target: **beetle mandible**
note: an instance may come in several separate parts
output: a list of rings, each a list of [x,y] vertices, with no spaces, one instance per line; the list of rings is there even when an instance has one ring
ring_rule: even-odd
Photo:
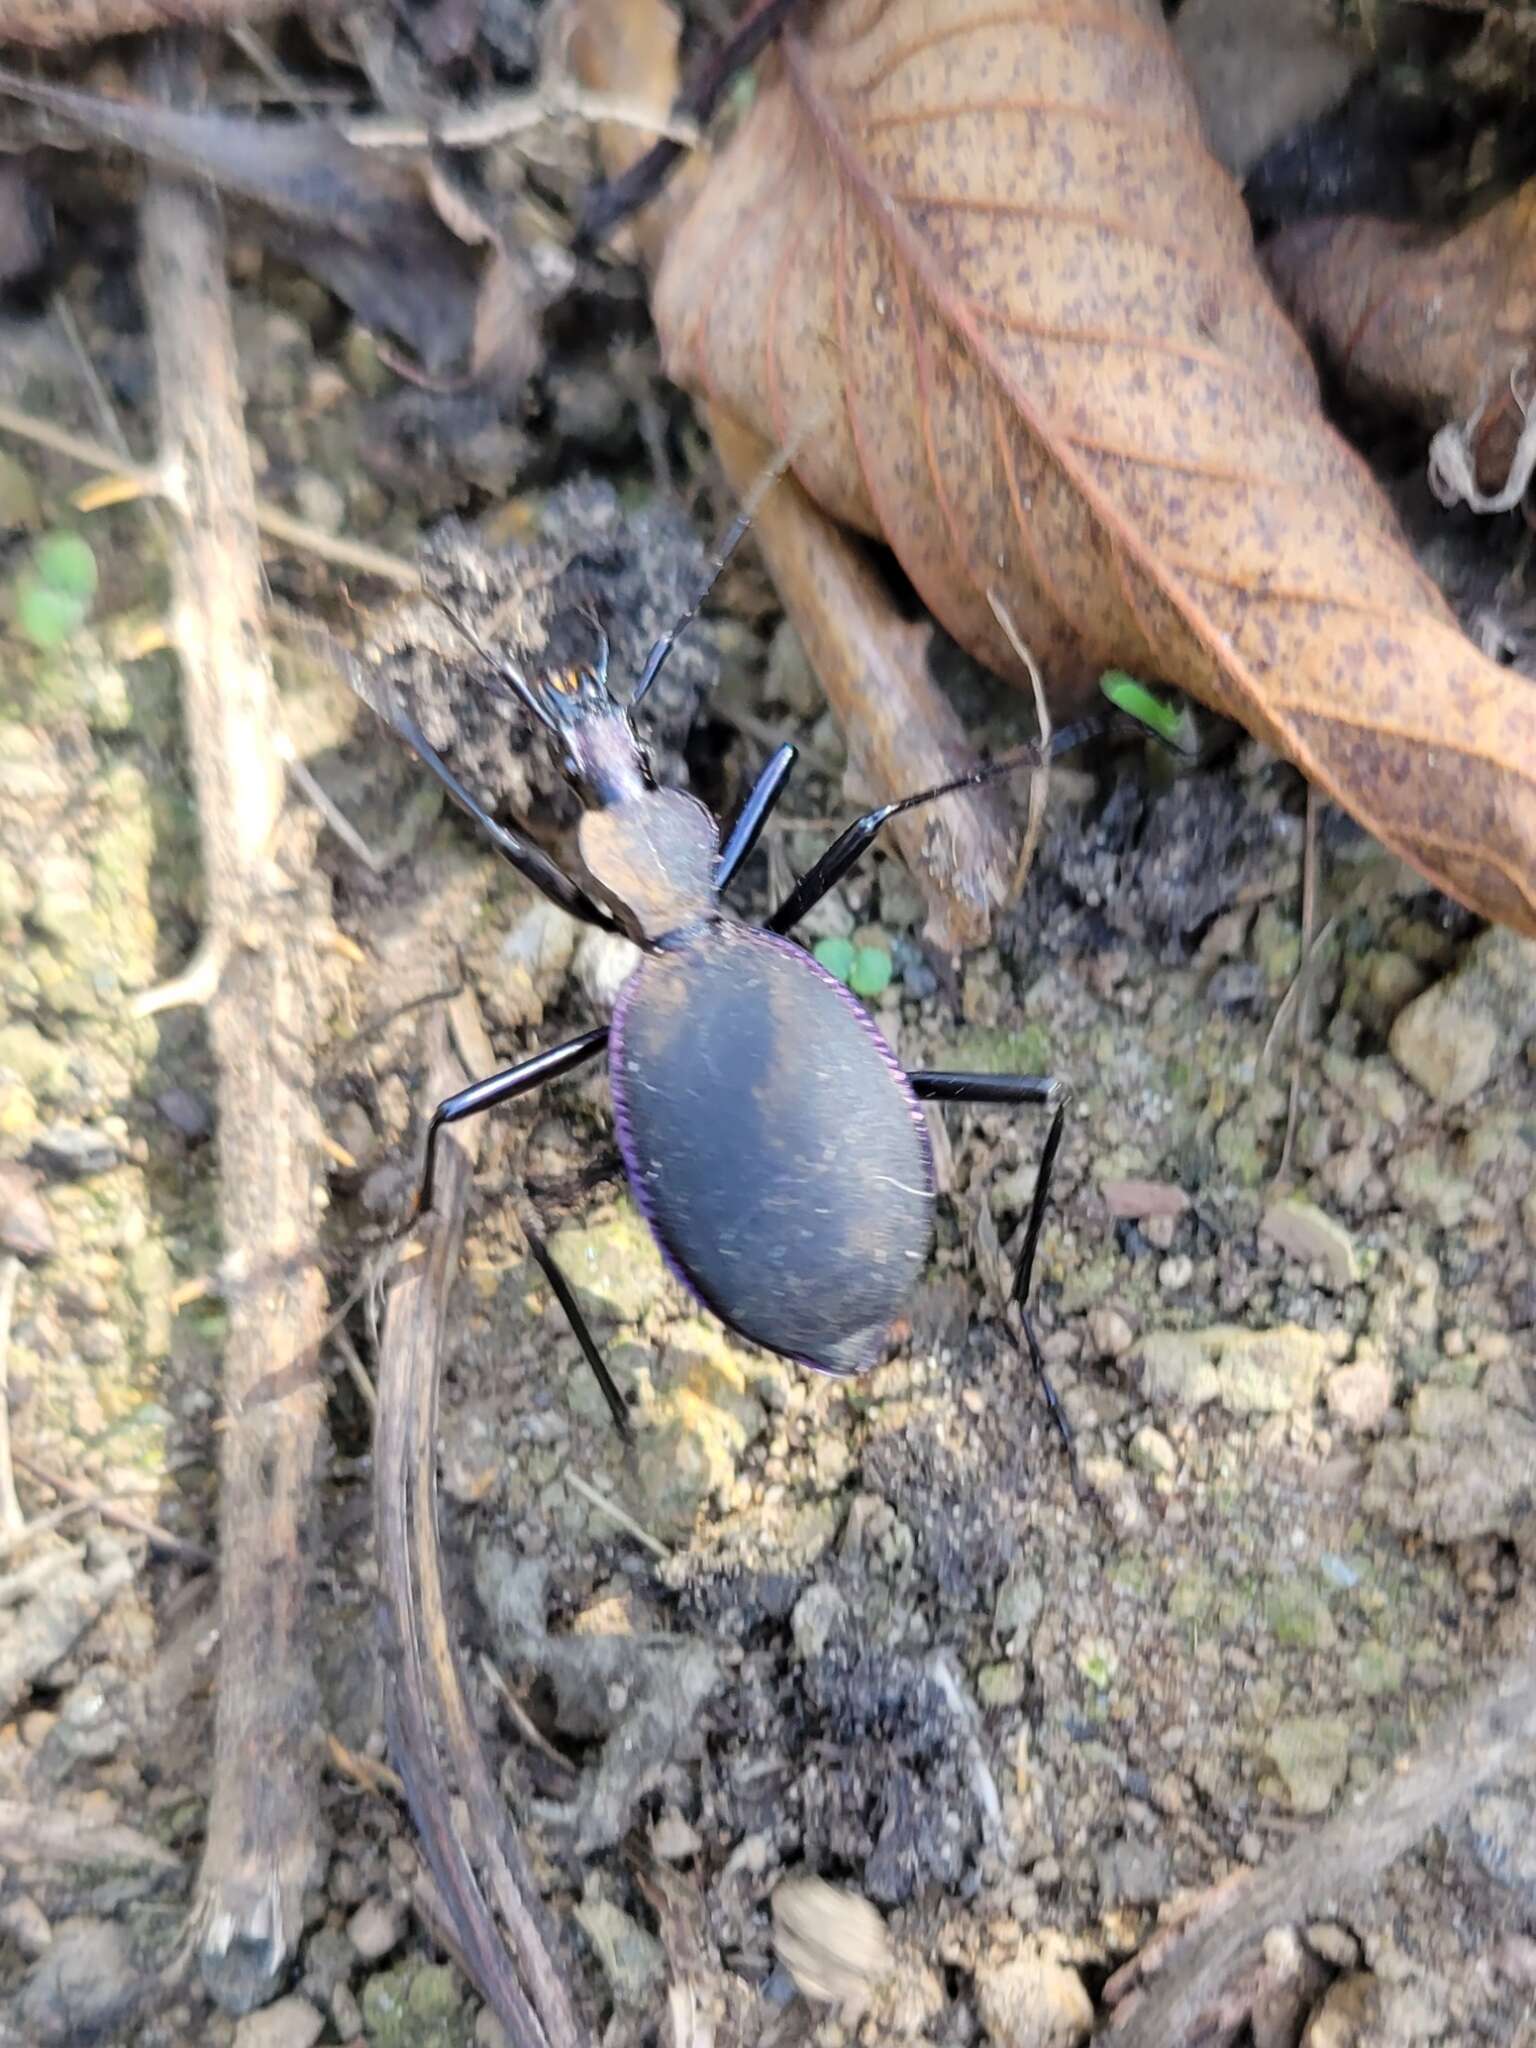
[[[723,901],[786,787],[797,755],[785,744],[766,762],[727,832],[691,794],[657,785],[631,717],[748,527],[750,510],[737,518],[693,603],[654,645],[626,704],[609,691],[607,639],[594,619],[599,654],[592,665],[532,679],[491,652],[462,620],[434,599],[511,694],[555,742],[563,771],[584,803],[577,843],[590,887],[574,879],[539,846],[493,819],[405,714],[392,714],[393,728],[511,865],[540,892],[581,921],[632,938],[642,955],[621,988],[610,1022],[471,1084],[436,1106],[429,1124],[416,1213],[431,1209],[437,1143],[445,1128],[570,1074],[606,1051],[620,1152],[633,1194],[670,1270],[698,1300],[739,1336],[827,1375],[857,1375],[880,1359],[888,1328],[909,1298],[932,1245],[936,1186],[923,1102],[1042,1106],[1052,1112],[1011,1293],[1033,1365],[1069,1453],[1073,1447],[1031,1321],[1027,1297],[1070,1091],[1053,1077],[904,1070],[870,1014],[790,934],[900,812],[1058,755],[1105,726],[1093,717],[1054,733],[1047,748],[1024,745],[939,785],[868,811],[849,825],[759,927],[733,918]],[[528,1245],[569,1320],[621,1433],[630,1435],[628,1410],[563,1274],[535,1230]]]

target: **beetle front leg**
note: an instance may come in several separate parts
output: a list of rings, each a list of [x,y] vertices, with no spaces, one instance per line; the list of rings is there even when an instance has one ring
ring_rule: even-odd
[[[477,797],[452,772],[426,738],[418,725],[401,711],[387,721],[398,738],[408,746],[452,800],[474,822],[502,857],[546,898],[578,920],[620,934],[623,927],[610,915],[540,847],[513,829],[497,822]]]
[[[1063,1134],[1065,1114],[1071,1091],[1066,1083],[1049,1077],[988,1075],[923,1070],[907,1076],[919,1100],[996,1105],[1035,1105],[1054,1111],[1043,1150],[1010,1297],[1018,1309],[1026,1346],[1053,1420],[1068,1452],[1075,1486],[1082,1490],[1073,1435],[1048,1373],[1028,1307],[1039,1240],[1048,1205],[1050,1187]]]
[[[735,877],[755,847],[770,814],[782,795],[797,758],[795,747],[786,744],[777,748],[758,776],[727,833],[715,866],[714,885],[717,892],[723,892]]]
[[[1025,769],[1036,770],[1105,730],[1107,721],[1098,715],[1057,730],[1046,747],[1026,742],[960,776],[868,811],[847,827],[807,873],[795,885],[787,899],[766,922],[766,929],[782,935],[788,933],[855,865],[888,822],[903,813],[943,797],[981,785]]]

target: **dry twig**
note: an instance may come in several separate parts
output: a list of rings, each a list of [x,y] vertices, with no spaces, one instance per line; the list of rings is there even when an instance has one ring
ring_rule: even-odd
[[[1332,1917],[1395,1860],[1415,1847],[1430,1830],[1447,1822],[1481,1787],[1528,1760],[1536,1740],[1536,1663],[1528,1656],[1445,1721],[1429,1743],[1317,1833],[1305,1836],[1273,1865],[1222,1889],[1219,1902],[1170,1948],[1157,1955],[1155,1982],[1139,1992],[1149,1957],[1136,1958],[1105,1986],[1108,2003],[1122,2006],[1108,2030],[1116,2048],[1199,2048],[1210,2015],[1238,1970],[1258,1952],[1266,1934],[1278,1926]]]
[[[287,13],[287,0],[4,0],[0,7],[0,41],[51,50],[74,44],[94,44],[106,38],[168,27],[197,25],[211,27]]]
[[[316,1357],[326,1299],[313,1231],[319,1190],[311,1089],[321,1017],[314,926],[329,916],[305,846],[310,820],[283,820],[284,768],[272,740],[278,708],[265,640],[253,486],[228,299],[222,219],[213,191],[152,173],[142,208],[142,278],[157,377],[161,474],[170,483],[172,622],[198,798],[207,903],[205,948],[224,964],[207,1012],[218,1066],[220,1197],[229,1314],[221,1475],[221,1649],[212,1794],[194,1917],[205,1979],[220,2001],[240,2011],[262,2000],[295,1947],[302,1924],[302,1895],[318,1864],[317,1777],[309,1742],[316,1700],[305,1625],[306,1531],[323,1408]],[[182,97],[197,80],[191,57],[170,45],[152,61],[153,83]],[[280,1397],[255,1398],[273,1370],[288,1375]],[[278,860],[283,851],[306,882],[298,888]]]
[[[56,1472],[20,1451],[14,1453],[15,1464],[68,1503],[69,1513],[37,1517],[17,1533],[19,1538],[29,1538],[54,1522],[69,1519],[74,1513],[95,1512],[107,1521],[143,1537],[153,1546],[198,1571],[210,1570],[215,1562],[213,1555],[200,1545],[177,1536],[159,1524],[124,1507],[121,1502],[132,1495],[107,1494]]]
[[[465,1966],[505,2026],[514,2048],[576,2048],[581,2037],[567,1991],[545,1938],[535,1889],[474,1725],[461,1664],[448,1623],[437,1538],[435,1464],[437,1389],[446,1310],[457,1263],[478,1125],[471,1120],[445,1130],[424,1255],[402,1266],[389,1294],[379,1364],[379,1431],[375,1447],[375,1508],[379,1565],[388,1633],[390,1744]],[[466,1069],[479,1074],[495,1063],[471,999],[461,996],[451,1011]],[[462,1085],[466,1074],[442,1049],[431,1065],[434,1099]],[[455,1789],[468,1816],[459,1825],[451,1805]]]
[[[161,467],[135,465],[102,442],[34,416],[17,407],[0,402],[0,430],[96,470],[121,487],[110,498],[93,491],[90,505],[96,509],[131,498],[159,500],[173,493],[176,481]],[[414,564],[366,542],[330,533],[298,518],[271,502],[256,498],[254,516],[258,529],[278,545],[406,589],[419,588],[420,576]]]

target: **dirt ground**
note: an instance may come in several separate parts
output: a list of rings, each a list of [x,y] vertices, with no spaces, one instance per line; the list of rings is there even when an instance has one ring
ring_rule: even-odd
[[[918,893],[892,854],[877,851],[809,924],[887,950],[894,974],[872,1007],[905,1064],[1059,1073],[1075,1091],[1042,1249],[1036,1318],[1082,1461],[1082,1495],[998,1305],[1044,1135],[1037,1115],[946,1112],[938,1250],[886,1363],[856,1382],[829,1383],[734,1344],[669,1278],[615,1178],[603,1072],[497,1117],[482,1151],[442,1393],[444,1536],[481,1723],[593,2029],[615,2045],[666,2038],[680,1985],[720,2040],[1070,2041],[1174,1897],[1268,1860],[1375,1782],[1480,1678],[1530,1646],[1536,1493],[1536,1001],[1531,948],[1480,928],[1326,809],[1315,819],[1319,931],[1309,1005],[1286,999],[1300,963],[1306,791],[1294,771],[1247,743],[1188,775],[1132,744],[1059,769],[1037,865],[993,945],[956,965],[926,951]],[[165,584],[145,512],[124,505],[89,520],[102,583],[92,623],[48,657],[6,642],[0,688],[0,1169],[11,1305],[6,1348],[19,1495],[29,1516],[60,1504],[44,1474],[118,1492],[187,1545],[213,1542],[222,1323],[211,1138],[216,1078],[196,1011],[135,1017],[131,997],[183,966],[198,936],[199,856],[170,655],[144,648]],[[376,1336],[363,1300],[327,1342],[330,1440],[312,1547],[328,1855],[285,2004],[239,2023],[186,1985],[147,2010],[134,2002],[174,1951],[201,1843],[216,1661],[209,1573],[84,1511],[0,1564],[0,1798],[123,1830],[78,1853],[0,1855],[0,2040],[487,2045],[500,2036],[411,1904],[420,1864],[406,1813],[366,1764],[383,1758],[365,1375]],[[319,853],[352,955],[334,960],[321,1112],[331,1148],[326,1250],[336,1308],[404,1218],[424,1127],[426,1019],[465,986],[507,1060],[604,1018],[628,955],[531,898],[293,626],[302,615],[349,623],[321,568],[273,561],[288,732],[376,865],[325,831]],[[1536,1760],[1279,1956],[1253,2039],[1401,2043],[1536,2042]],[[558,329],[532,415],[496,458],[517,487],[493,523],[510,575],[596,602],[621,676],[692,590],[727,501],[651,464],[687,418],[647,362],[637,306]],[[249,251],[235,265],[250,427],[269,496],[401,553],[466,494],[465,467],[424,461],[423,396],[399,391],[321,292]],[[750,550],[689,642],[659,707],[659,759],[723,807],[780,738],[803,749],[796,784],[734,898],[756,915],[855,809],[840,740]],[[1517,653],[1536,643],[1520,522],[1436,517],[1437,570],[1467,612],[1492,606]],[[444,739],[465,775],[553,833],[573,812],[510,726],[468,686]],[[627,1459],[560,1311],[523,1253],[506,1194],[530,1189],[637,1417]],[[6,321],[0,379],[35,415],[89,423],[77,361],[46,309]],[[145,365],[105,261],[68,281],[78,325],[133,428]],[[984,744],[1019,735],[1022,710],[946,649],[940,659]],[[58,519],[76,469],[8,446],[0,489]],[[880,1920],[802,1888],[813,1876],[869,1903]],[[620,365],[591,335],[619,328],[643,351]],[[387,649],[410,637],[384,615],[364,622]]]

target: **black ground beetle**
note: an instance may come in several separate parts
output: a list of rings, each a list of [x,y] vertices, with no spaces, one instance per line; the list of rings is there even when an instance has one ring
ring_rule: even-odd
[[[558,744],[562,768],[585,805],[577,841],[592,893],[518,832],[501,826],[457,779],[410,718],[392,718],[399,735],[523,878],[576,918],[635,940],[643,955],[623,985],[610,1023],[469,1085],[437,1106],[430,1121],[417,1211],[431,1207],[437,1139],[445,1126],[509,1102],[607,1052],[619,1146],[632,1191],[669,1267],[693,1295],[739,1336],[827,1375],[857,1375],[880,1359],[888,1327],[909,1296],[932,1246],[936,1181],[922,1102],[1041,1105],[1052,1112],[1012,1292],[1031,1359],[1069,1451],[1072,1447],[1028,1313],[1028,1293],[1069,1091],[1055,1078],[903,1069],[871,1017],[849,991],[788,936],[899,812],[1043,760],[1041,747],[1020,747],[961,777],[867,812],[839,836],[761,927],[739,922],[721,898],[750,855],[793,770],[795,748],[781,745],[763,769],[726,834],[692,795],[657,786],[630,718],[746,529],[746,514],[733,527],[695,603],[653,647],[627,705],[609,693],[607,639],[593,621],[600,651],[595,664],[532,680],[491,653],[458,617],[447,614],[506,689]],[[529,1249],[562,1305],[622,1434],[629,1435],[628,1411],[566,1281],[540,1237],[530,1232]],[[1096,717],[1055,733],[1046,752],[1056,756],[1104,727]]]

